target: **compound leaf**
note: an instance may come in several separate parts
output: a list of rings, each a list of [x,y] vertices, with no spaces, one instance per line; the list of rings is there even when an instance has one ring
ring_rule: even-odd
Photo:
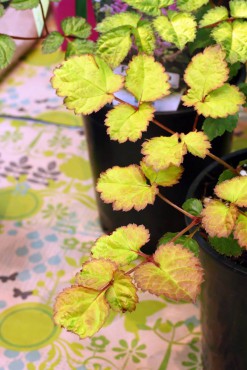
[[[228,9],[222,6],[218,6],[216,7],[211,9],[205,14],[200,22],[200,26],[203,27],[214,24],[215,23],[228,19]]]
[[[15,43],[10,36],[4,35],[5,34],[0,34],[0,69],[2,69],[8,66],[10,63],[15,51],[16,47]]]
[[[234,18],[247,18],[247,5],[246,0],[232,0],[229,2],[230,12],[231,16]]]
[[[123,82],[123,77],[119,75],[114,74],[107,64],[99,58],[90,55],[74,56],[61,64],[62,65],[54,70],[54,75],[52,79],[52,85],[57,91],[57,95],[65,97],[64,102],[68,109],[72,109],[77,113],[89,114],[100,109],[107,103],[111,103],[114,98],[113,93],[121,89]]]
[[[63,31],[66,36],[74,36],[79,38],[86,39],[90,36],[91,30],[91,26],[87,23],[85,19],[81,17],[69,17],[64,19],[61,23],[61,26]]]
[[[129,225],[117,228],[111,235],[104,235],[100,237],[92,248],[92,253],[94,258],[104,258],[109,259],[115,262],[119,265],[125,265],[137,259],[138,255],[137,253],[143,245],[145,245],[149,240],[149,231],[142,225],[138,226],[134,224],[129,224]]]
[[[64,40],[64,38],[59,32],[55,31],[53,31],[46,37],[42,43],[42,52],[45,54],[52,53],[56,51],[62,44]]]
[[[204,159],[209,152],[210,147],[211,149],[211,145],[209,141],[207,136],[201,131],[198,132],[194,131],[187,134],[181,134],[180,137],[182,141],[186,146],[188,151],[195,156],[197,156]]]
[[[206,118],[204,122],[202,127],[205,133],[209,139],[210,141],[219,136],[223,135],[225,131],[231,132],[236,128],[238,120],[238,112],[237,114],[228,116],[225,118],[219,118],[215,119],[210,117]]]
[[[158,186],[162,186],[167,187],[172,186],[178,183],[182,175],[183,171],[183,167],[181,166],[177,167],[177,166],[172,165],[164,170],[156,171],[151,167],[147,166],[144,162],[141,162],[141,168],[146,177],[148,178],[152,185],[154,183],[158,185]]]
[[[181,244],[168,243],[168,244],[159,246],[154,255],[154,260],[156,264],[149,262],[141,265],[136,270],[134,274],[135,281],[140,289],[158,295],[164,295],[169,299],[189,301],[195,301],[200,289],[200,285],[203,279],[202,269],[199,261],[189,250],[184,248]]]
[[[177,0],[176,4],[179,9],[179,10],[189,12],[194,11],[198,9],[209,2],[209,0]]]
[[[234,177],[234,178],[221,183],[216,186],[214,191],[217,196],[238,206],[243,207],[247,207],[247,176],[237,176],[239,177]]]
[[[232,256],[238,256],[242,254],[243,250],[235,239],[233,239],[232,235],[231,235],[226,238],[210,237],[209,238],[209,242],[218,253],[231,257]]]
[[[240,246],[246,249],[247,249],[247,214],[245,211],[245,214],[240,214],[237,220],[237,221],[234,232],[234,239],[235,237],[238,241]]]
[[[174,2],[174,0],[124,0],[124,2],[136,9],[137,9],[149,15],[156,16],[161,14],[161,9],[168,6],[173,4]]]

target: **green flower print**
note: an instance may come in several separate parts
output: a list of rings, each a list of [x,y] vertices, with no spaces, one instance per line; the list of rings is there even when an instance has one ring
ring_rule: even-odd
[[[114,346],[113,351],[118,352],[120,353],[115,356],[115,359],[120,360],[118,359],[126,358],[126,363],[130,358],[134,363],[138,363],[140,362],[142,358],[146,358],[148,356],[142,351],[146,349],[146,345],[144,344],[138,345],[138,341],[139,340],[135,339],[132,340],[130,348],[129,349],[128,344],[124,339],[120,339],[122,340],[119,340],[120,347],[115,347]]]
[[[91,342],[89,347],[87,348],[90,349],[91,351],[98,352],[105,352],[105,350],[106,346],[110,343],[108,339],[104,336],[100,335],[102,336],[99,336],[91,338]]]

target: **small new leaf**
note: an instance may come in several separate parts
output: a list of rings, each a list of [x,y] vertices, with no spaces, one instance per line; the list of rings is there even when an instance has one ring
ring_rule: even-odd
[[[214,24],[215,23],[228,19],[228,9],[222,6],[217,6],[217,7],[210,9],[203,17],[199,24],[200,24],[201,27],[203,27]]]
[[[209,0],[177,0],[176,4],[179,9],[179,10],[183,11],[190,12],[194,11],[198,9],[209,2]]]
[[[169,94],[170,83],[168,83],[169,77],[165,72],[164,67],[160,63],[156,62],[152,56],[148,56],[144,54],[136,55],[129,64],[127,71],[125,86],[128,91],[134,95],[139,102],[150,102],[163,97]]]
[[[95,45],[93,41],[87,40],[76,39],[73,41],[69,41],[67,47],[65,55],[66,60],[67,59],[71,57],[71,56],[87,54],[91,54],[94,53]]]
[[[154,26],[156,30],[163,40],[175,44],[181,51],[187,43],[191,42],[195,39],[196,33],[196,28],[197,24],[196,23],[193,15],[186,13],[180,13],[173,11],[167,11],[168,16],[163,16],[157,17],[154,21]]]
[[[0,34],[0,69],[2,69],[8,66],[10,63],[15,51],[16,47],[15,43],[10,36]]]
[[[208,138],[203,132],[199,131],[199,132],[194,131],[187,134],[183,134],[183,133],[180,135],[181,141],[186,145],[187,149],[192,155],[197,156],[204,159],[209,152],[210,147],[211,149],[211,145],[208,139]]]
[[[110,306],[114,311],[121,312],[127,312],[125,311],[131,312],[135,310],[138,299],[136,289],[134,285],[130,276],[126,275],[121,271],[115,271],[114,276],[113,284],[106,290],[106,298]]]
[[[123,82],[123,77],[119,75],[114,74],[107,64],[99,58],[90,55],[74,56],[61,64],[62,65],[54,70],[54,76],[52,79],[52,85],[57,91],[57,95],[65,97],[64,102],[68,109],[73,109],[77,113],[89,114],[100,109],[107,103],[111,103],[114,98],[113,93],[121,89]]]
[[[224,182],[216,186],[214,190],[216,195],[221,198],[234,204],[241,207],[247,207],[247,176],[238,176]]]
[[[61,23],[61,26],[63,31],[66,36],[76,36],[74,37],[85,39],[89,37],[91,32],[91,26],[87,23],[85,19],[80,17],[67,17],[69,18],[65,18]]]
[[[246,249],[247,249],[247,212],[244,213],[246,214],[240,214],[237,220],[237,221],[234,232],[234,238],[238,240],[240,246]]]
[[[154,16],[160,15],[161,11],[162,8],[167,7],[175,2],[173,1],[175,0],[124,0],[124,2],[128,4],[134,8],[139,10],[149,15]]]
[[[223,255],[230,256],[228,257],[234,256],[236,257],[241,255],[243,251],[239,244],[238,243],[235,239],[234,240],[231,234],[228,238],[209,237],[209,241],[213,248],[219,253]]]
[[[221,202],[222,201],[216,200],[206,199],[205,203],[205,207],[201,213],[202,217],[202,225],[209,235],[212,237],[216,236],[220,238],[229,236],[233,230],[238,214],[237,208],[233,205],[228,206]]]
[[[192,198],[188,199],[183,203],[182,208],[189,213],[195,216],[200,216],[201,213],[203,209],[203,206],[201,201],[195,198]]]
[[[174,185],[178,183],[181,177],[183,172],[183,168],[182,166],[178,167],[172,165],[164,170],[156,171],[151,167],[147,166],[144,162],[141,162],[141,168],[144,174],[149,180],[151,184],[155,183],[159,186],[169,187]]]
[[[231,0],[229,3],[230,9],[230,13],[233,18],[247,18],[247,5],[246,0]]]
[[[223,135],[226,131],[231,132],[236,128],[238,120],[238,113],[234,115],[230,115],[225,118],[220,118],[214,119],[210,117],[206,118],[204,122],[202,127],[205,133],[209,139],[210,141],[219,136]]]
[[[189,249],[197,258],[199,255],[199,246],[197,242],[188,235],[183,235],[179,237],[172,243],[177,244],[181,244],[183,247]],[[169,232],[165,234],[159,239],[158,246],[166,244],[170,242],[170,240],[174,238],[177,234],[178,233],[173,233]]]
[[[64,290],[57,296],[54,309],[55,313],[54,318],[56,324],[65,328],[69,331],[71,331],[83,338],[89,337],[95,334],[104,324],[109,314],[109,307],[104,295],[100,292],[79,286],[73,286]]]
[[[120,104],[113,109],[108,112],[107,117],[104,124],[108,127],[107,132],[112,140],[116,140],[122,143],[128,140],[134,142],[141,138],[142,132],[146,131],[149,123],[153,119],[154,113],[154,109],[150,104],[144,103],[140,104],[138,108],[133,107],[127,104]]]
[[[97,191],[101,193],[102,200],[106,203],[113,203],[113,210],[119,210],[128,211],[133,208],[138,211],[144,209],[149,204],[153,204],[158,190],[156,184],[148,185],[142,172],[137,165],[131,165],[127,167],[120,167],[116,166],[107,170],[107,171],[101,174],[97,184]]]
[[[39,0],[12,0],[10,4],[10,6],[16,9],[17,10],[22,10],[31,9],[37,7],[39,4]]]
[[[141,265],[135,270],[134,277],[138,287],[144,291],[148,291],[156,295],[164,295],[169,299],[189,301],[195,301],[200,289],[200,285],[203,279],[202,269],[199,260],[187,249],[183,248],[183,246],[179,244],[168,243],[168,244],[160,246],[154,254],[154,260],[156,264],[149,262]]]
[[[64,37],[58,32],[57,31],[53,31],[43,40],[42,45],[42,52],[45,54],[52,53],[56,51],[62,44],[64,40]]]
[[[137,253],[143,245],[145,245],[149,240],[149,232],[143,225],[139,226],[132,224],[126,225],[128,226],[118,228],[110,235],[104,235],[100,237],[92,248],[92,254],[94,258],[102,258],[109,259],[113,261],[119,265],[125,265],[139,258]]]
[[[179,137],[177,133],[169,137],[155,137],[150,140],[143,143],[142,147],[142,154],[145,156],[143,160],[147,166],[153,167],[157,171],[163,170],[167,168],[172,165],[176,166],[180,166],[183,161],[183,156],[187,153],[186,145],[178,141]]]

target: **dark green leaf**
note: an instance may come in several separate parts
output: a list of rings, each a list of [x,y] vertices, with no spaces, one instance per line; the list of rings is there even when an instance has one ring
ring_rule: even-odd
[[[215,119],[210,117],[206,118],[203,124],[203,129],[206,135],[208,136],[209,140],[212,140],[217,137],[223,135],[225,131],[231,132],[236,128],[238,120],[238,113],[234,115],[229,115],[228,117],[224,118],[219,118]]]
[[[203,17],[212,7],[210,3],[206,4],[199,8],[195,13],[196,14],[194,14],[197,21],[199,24],[199,22]]]
[[[236,76],[238,72],[241,67],[241,63],[239,62],[237,62],[233,64],[229,64],[229,79],[228,78],[229,82],[232,78]]]
[[[246,99],[246,101],[244,105],[244,107],[247,107],[247,83],[242,83],[238,85],[239,88],[241,92],[245,95]]]
[[[135,363],[139,363],[140,362],[139,358],[134,355],[132,355],[132,361]]]
[[[94,42],[87,40],[75,39],[74,41],[70,42],[68,42],[68,45],[66,50],[65,57],[67,59],[72,56],[75,55],[89,54],[93,54],[95,46]]]
[[[213,39],[212,39],[210,35],[211,31],[209,28],[202,28],[197,30],[196,37],[194,41],[190,43],[188,43],[189,52],[192,54],[195,50],[204,48],[215,43]]]
[[[197,199],[193,198],[189,199],[188,199],[183,203],[182,208],[186,211],[195,216],[199,216],[203,208],[202,203],[202,202]]]
[[[16,46],[14,41],[13,41],[11,37],[6,35],[0,34],[0,69],[2,69],[9,65],[14,54]]]
[[[218,179],[217,185],[218,184],[219,184],[224,181],[229,180],[235,177],[236,177],[236,173],[235,175],[232,171],[228,170],[226,170],[222,172]]]
[[[189,353],[188,355],[189,359],[195,362],[197,362],[197,356],[193,353]]]
[[[239,256],[241,255],[243,250],[239,245],[237,241],[231,236],[230,236],[227,238],[209,237],[209,241],[213,248],[219,253],[230,257],[231,256]]]
[[[76,36],[76,37],[85,39],[89,37],[91,32],[91,26],[87,23],[85,19],[80,17],[69,17],[67,18],[66,18],[62,21],[61,26],[63,31],[66,36]]]
[[[10,6],[18,10],[22,10],[31,9],[37,7],[39,4],[39,0],[12,0]]]
[[[64,38],[59,32],[55,31],[54,31],[50,33],[44,40],[42,44],[42,52],[45,54],[52,53],[56,51],[62,44],[64,40]]]
[[[187,248],[197,256],[199,255],[199,247],[196,241],[188,236],[189,235],[183,235],[175,240],[174,244],[181,244],[185,247]],[[178,234],[176,233],[172,233],[168,232],[161,237],[158,243],[158,246],[162,244],[166,244],[167,243]]]

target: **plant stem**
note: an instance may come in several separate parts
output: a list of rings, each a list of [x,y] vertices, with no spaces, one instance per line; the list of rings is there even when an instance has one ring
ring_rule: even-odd
[[[45,17],[43,5],[41,0],[39,0],[39,2],[41,10],[43,20],[45,32],[46,32],[46,37],[49,33],[49,31],[46,23],[46,19]]]
[[[131,107],[137,111],[138,110],[138,106],[136,106],[130,103],[126,102],[120,98],[119,98],[114,95],[114,99],[119,102],[123,104],[127,105]]]
[[[220,158],[210,152],[207,155],[214,160],[225,167],[226,168],[230,170],[232,172],[237,175],[239,175],[239,171],[230,165]]]
[[[195,131],[198,123],[199,115],[197,112],[193,126],[193,131]]]
[[[36,41],[43,39],[47,38],[46,37],[46,35],[42,36],[41,34],[41,36],[31,37],[24,37],[12,35],[6,35],[14,39],[21,40],[38,40]]]
[[[166,353],[163,359],[161,364],[160,365],[158,370],[166,370],[170,359],[172,348],[174,338],[175,334],[175,329],[173,328],[171,339],[169,344],[168,345],[168,349],[167,347]]]
[[[203,29],[204,28],[212,28],[217,26],[223,22],[233,23],[232,22],[236,19],[232,17],[225,20],[222,20],[206,26],[201,27],[199,27]]]
[[[158,196],[164,201],[168,204],[172,206],[172,207],[176,209],[180,212],[183,213],[183,214],[191,219],[193,219],[196,217],[192,215],[184,210],[180,207],[171,202],[171,201],[164,196],[162,194],[158,193]]]
[[[175,132],[166,126],[162,124],[158,121],[156,119],[152,119],[152,122],[166,131],[172,134],[172,135],[176,133]]]
[[[177,235],[172,238],[169,242],[172,243],[178,239],[179,237],[183,235],[199,222],[200,222],[198,217],[197,219],[196,217],[195,217],[190,224],[178,233]]]

